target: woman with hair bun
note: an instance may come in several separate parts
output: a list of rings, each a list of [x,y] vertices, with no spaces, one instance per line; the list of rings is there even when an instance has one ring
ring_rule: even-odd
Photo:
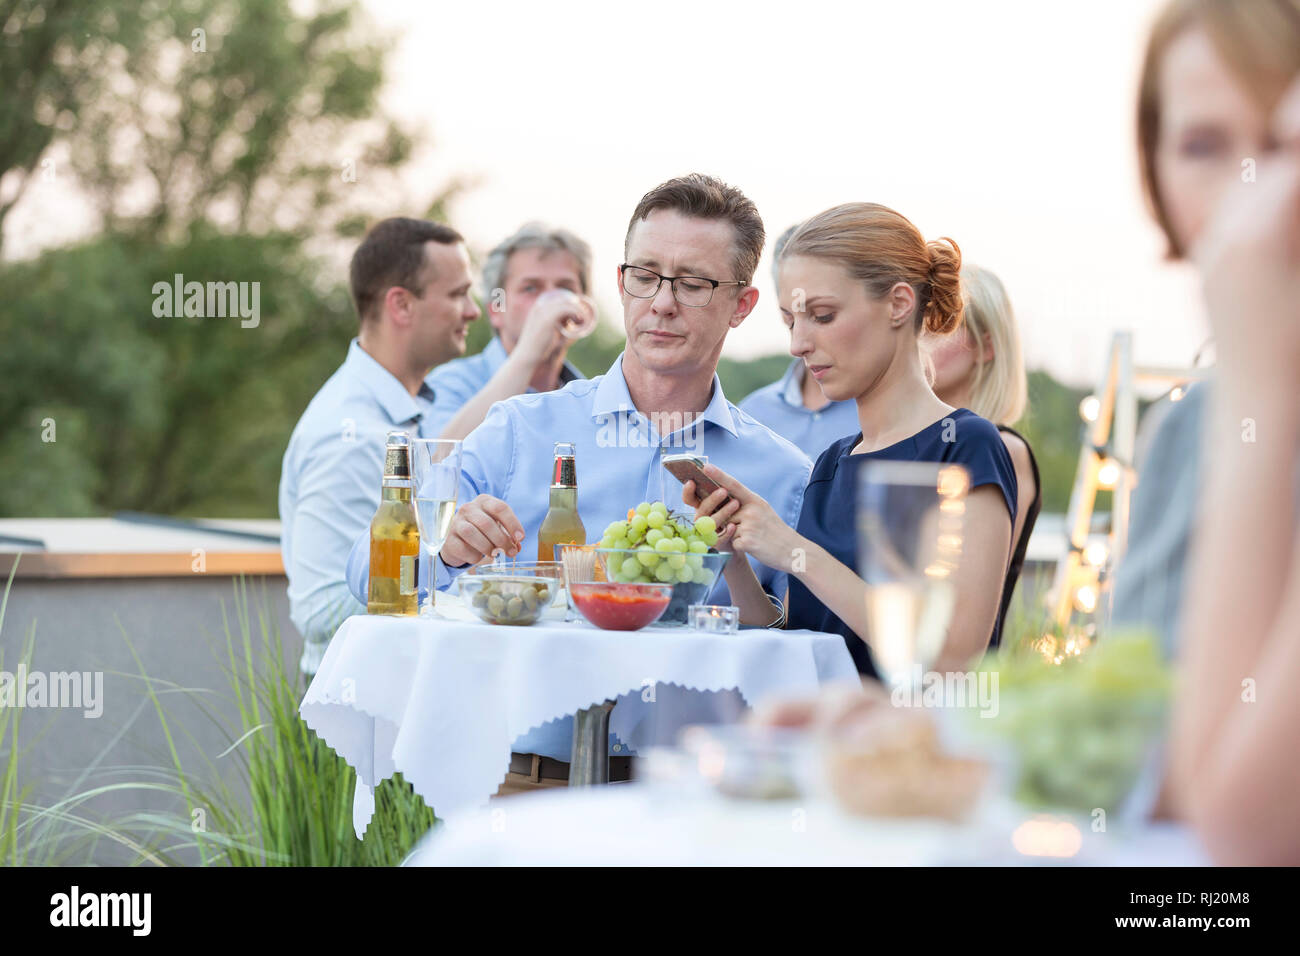
[[[1023,416],[1027,402],[1027,379],[1019,334],[1010,299],[1000,279],[989,270],[966,263],[962,268],[964,308],[962,327],[953,334],[934,339],[923,337],[923,346],[933,366],[932,386],[936,395],[948,405],[969,409],[996,424],[1013,462],[1018,484],[1018,507],[1013,534],[1013,554],[1004,584],[999,610],[1004,619],[1025,559],[1028,543],[1041,508],[1041,482],[1037,462],[1028,441],[1011,426]]]
[[[692,482],[683,487],[683,501],[719,523],[719,548],[729,547],[791,576],[785,609],[776,614],[746,561],[730,561],[725,574],[743,623],[841,633],[861,673],[877,675],[864,641],[867,631],[865,585],[857,574],[854,512],[857,467],[870,460],[951,462],[963,465],[972,479],[966,502],[962,561],[954,579],[956,608],[935,670],[961,670],[1001,632],[1000,601],[1017,511],[1016,470],[995,425],[967,409],[956,409],[937,398],[927,379],[918,340],[922,332],[944,336],[960,327],[963,309],[960,249],[950,238],[927,242],[913,224],[894,210],[877,204],[853,203],[834,207],[802,223],[779,256],[779,304],[791,337],[791,353],[801,359],[830,400],[854,399],[861,431],[833,444],[819,456],[806,489],[797,528],[787,526],[764,500],[717,467],[706,465],[706,473],[723,487],[699,501]]]

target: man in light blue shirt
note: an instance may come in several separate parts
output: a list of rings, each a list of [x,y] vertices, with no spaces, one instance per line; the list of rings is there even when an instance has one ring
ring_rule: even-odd
[[[434,419],[442,437],[462,439],[480,424],[493,403],[521,393],[553,390],[584,376],[565,359],[572,341],[561,332],[561,322],[568,313],[564,300],[536,301],[545,293],[558,288],[586,296],[590,289],[591,251],[588,244],[570,232],[531,221],[495,247],[484,262],[483,281],[488,293],[486,313],[495,333],[481,353],[449,362],[436,369],[427,380],[436,393]]]
[[[756,390],[740,402],[740,408],[797,446],[815,462],[823,450],[836,440],[860,432],[856,403],[850,400],[829,402],[815,379],[808,376],[804,361],[796,357],[780,380]],[[786,243],[799,226],[786,228],[774,245],[772,276],[774,285],[779,285],[777,263]]]
[[[468,323],[479,315],[470,293],[471,280],[468,255],[460,235],[448,227],[420,220],[396,218],[377,223],[353,255],[349,281],[361,327],[343,363],[312,399],[293,432],[283,460],[279,496],[282,552],[292,619],[305,640],[301,666],[305,674],[313,675],[330,637],[344,617],[365,611],[365,594],[350,595],[344,576],[348,553],[357,536],[368,537],[368,527],[379,502],[386,432],[400,428],[417,437],[436,437],[431,416],[435,395],[424,381],[430,367],[464,352]]]
[[[664,183],[643,197],[629,224],[619,282],[628,339],[626,348],[605,375],[552,392],[517,396],[494,405],[484,421],[464,442],[460,505],[437,564],[438,586],[445,587],[457,570],[499,551],[529,559],[537,552],[537,533],[547,508],[555,441],[573,442],[576,448],[579,511],[590,541],[639,501],[663,498],[673,507],[681,507],[681,486],[660,466],[660,454],[688,451],[704,455],[763,495],[790,525],[796,524],[812,463],[800,450],[725,400],[715,369],[727,334],[751,313],[759,293],[750,283],[763,245],[762,223],[753,204],[738,191],[709,177],[692,175]],[[535,729],[514,744],[517,754],[567,761],[571,744],[571,720],[559,720]],[[359,595],[367,576],[368,553],[358,539],[348,562],[348,580]],[[784,594],[784,576],[753,561],[758,578],[770,595]],[[719,582],[712,600],[730,601],[724,580]]]

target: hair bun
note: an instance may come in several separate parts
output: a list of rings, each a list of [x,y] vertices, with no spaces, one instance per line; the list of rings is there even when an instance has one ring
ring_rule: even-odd
[[[929,294],[922,317],[922,326],[928,332],[941,335],[948,334],[956,330],[960,324],[964,307],[961,289],[961,252],[955,241],[947,237],[926,244],[929,261]]]

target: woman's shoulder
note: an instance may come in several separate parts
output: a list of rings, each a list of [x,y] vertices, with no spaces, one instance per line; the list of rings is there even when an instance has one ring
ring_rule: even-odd
[[[950,413],[941,424],[950,425],[944,437],[945,441],[955,446],[957,450],[996,446],[1005,448],[999,428],[992,422],[965,408],[959,408]]]

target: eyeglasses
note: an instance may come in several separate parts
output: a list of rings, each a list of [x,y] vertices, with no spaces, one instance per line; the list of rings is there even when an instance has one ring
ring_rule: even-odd
[[[703,307],[709,304],[715,289],[724,285],[746,286],[746,282],[736,280],[724,281],[694,276],[664,276],[644,268],[623,264],[619,266],[624,290],[633,297],[647,299],[655,297],[664,281],[669,282],[675,299],[680,305],[690,307]]]

